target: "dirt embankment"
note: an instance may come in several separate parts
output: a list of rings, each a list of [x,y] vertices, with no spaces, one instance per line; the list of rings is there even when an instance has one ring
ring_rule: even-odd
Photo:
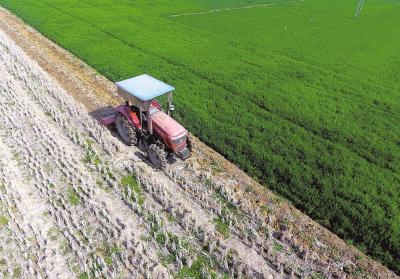
[[[197,141],[197,151],[187,163],[178,162],[172,165],[164,172],[155,171],[148,165],[143,153],[134,147],[125,146],[105,128],[100,126],[93,117],[106,110],[107,106],[122,103],[116,96],[113,84],[66,51],[54,44],[5,10],[0,9],[0,71],[2,78],[0,85],[0,116],[1,122],[0,149],[3,156],[0,160],[1,209],[3,228],[0,233],[2,256],[10,255],[0,269],[30,277],[46,276],[65,278],[85,273],[97,277],[135,277],[168,278],[177,272],[196,271],[207,277],[214,273],[253,278],[369,278],[396,278],[395,274],[350,246],[253,180],[214,151]]]

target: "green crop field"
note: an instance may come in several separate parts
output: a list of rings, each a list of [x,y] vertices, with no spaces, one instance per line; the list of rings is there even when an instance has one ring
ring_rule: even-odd
[[[288,198],[300,209],[337,234],[399,273],[400,267],[400,1],[367,0],[360,17],[353,19],[357,1],[341,0],[274,1],[272,5],[262,5],[268,0],[174,0],[0,0],[0,4],[9,9],[45,35],[78,56],[113,81],[144,73],[148,73],[174,85],[177,89],[175,96],[178,120],[202,140],[221,153],[268,187]]]

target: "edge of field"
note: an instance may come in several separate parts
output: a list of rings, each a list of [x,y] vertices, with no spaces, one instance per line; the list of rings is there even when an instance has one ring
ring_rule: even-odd
[[[83,104],[92,115],[96,117],[96,111],[107,106],[114,106],[121,103],[121,99],[116,94],[116,88],[114,84],[75,56],[54,43],[7,10],[0,6],[0,28],[20,47],[47,72],[79,102]],[[317,255],[322,257],[346,259],[350,264],[344,268],[361,267],[365,272],[353,277],[359,277],[367,274],[373,278],[399,278],[394,273],[378,262],[372,259],[353,247],[294,207],[286,200],[278,196],[251,178],[236,166],[195,137],[197,152],[193,159],[200,165],[215,165],[220,171],[215,175],[222,179],[229,176],[239,180],[242,187],[246,189],[246,197],[255,207],[262,207],[272,200],[278,202],[279,206],[278,210],[279,214],[274,221],[277,225],[282,224],[288,214],[295,216],[296,220],[290,226],[291,233],[304,236],[304,242],[309,244],[310,248],[315,245],[322,245],[327,247],[327,255]],[[247,187],[251,187],[252,191],[247,191]]]

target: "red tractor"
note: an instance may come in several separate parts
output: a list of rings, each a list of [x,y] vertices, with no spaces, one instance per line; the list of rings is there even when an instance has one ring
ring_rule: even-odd
[[[115,108],[115,113],[102,119],[101,123],[105,125],[115,124],[119,134],[123,141],[129,145],[137,145],[146,150],[150,161],[157,169],[165,169],[167,162],[167,158],[174,155],[183,160],[187,159],[190,156],[191,144],[188,132],[185,128],[172,118],[174,107],[172,103],[172,92],[175,88],[148,75],[145,74],[125,80],[116,83],[118,90],[118,95],[124,99],[126,103]],[[168,98],[167,103],[168,107],[166,114],[160,104],[155,98],[165,94]]]

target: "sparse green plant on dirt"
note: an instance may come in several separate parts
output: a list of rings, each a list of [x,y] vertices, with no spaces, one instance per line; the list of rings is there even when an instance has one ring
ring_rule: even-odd
[[[230,234],[230,231],[229,224],[223,221],[222,218],[215,218],[214,221],[215,226],[217,231],[225,238],[228,238]]]
[[[92,164],[96,166],[99,166],[101,163],[101,159],[100,157],[92,146],[94,142],[90,139],[86,139],[84,147],[86,152],[84,158],[81,160],[86,164]]]
[[[140,205],[143,205],[144,201],[144,196],[142,192],[142,190],[136,179],[136,177],[132,174],[125,176],[121,179],[120,183],[123,186],[130,189],[131,192],[132,190],[131,198]]]
[[[253,190],[251,186],[246,186],[245,191],[246,193],[250,193],[254,191]]]
[[[80,242],[81,240],[83,244],[87,245],[89,243],[89,239],[88,241],[87,237],[84,236],[82,232],[78,231],[76,234],[76,235],[80,240]]]
[[[17,266],[18,267],[14,267],[13,272],[12,278],[21,278],[21,267]]]
[[[71,252],[72,250],[71,246],[70,245],[67,240],[64,240],[60,243],[59,248],[61,250],[62,254],[66,255],[67,254]]]
[[[213,175],[217,175],[221,173],[223,170],[219,164],[217,162],[213,161],[214,162],[211,162],[210,166],[212,170],[213,174]]]
[[[8,225],[8,218],[4,216],[0,216],[0,229],[2,229],[7,223]]]
[[[113,264],[113,260],[112,259],[113,255],[121,254],[120,253],[121,251],[118,245],[114,243],[115,244],[110,244],[106,242],[103,242],[103,244],[97,247],[96,252],[96,253],[102,257],[107,265],[110,266]]]
[[[279,252],[283,250],[283,246],[279,243],[278,242],[274,242],[274,250]]]
[[[60,233],[59,228],[55,227],[51,227],[47,232],[47,234],[50,240],[55,241],[59,237]]]
[[[216,192],[214,195],[217,201],[217,202],[221,203],[222,207],[221,212],[222,210],[222,215],[232,213],[234,214],[238,214],[239,212],[239,211],[235,204],[234,204],[228,200],[220,193]]]
[[[70,188],[68,190],[68,200],[71,205],[75,206],[79,204],[80,200],[79,196],[78,195],[74,189]]]
[[[216,278],[228,279],[229,277],[227,274],[223,273],[219,273],[214,270],[213,269],[213,265],[206,257],[200,256],[190,265],[192,266],[183,266],[176,276],[176,278],[191,278],[198,279],[207,278],[218,279]]]
[[[94,152],[89,150],[90,151],[87,151],[83,159],[83,162],[86,164],[92,163],[93,164],[96,166],[98,166],[101,162],[101,160],[99,156]]]
[[[266,205],[262,205],[261,207],[260,205],[260,212],[263,214],[267,213],[267,214],[272,212],[272,209],[270,208]]]
[[[315,272],[311,274],[311,278],[314,279],[324,279],[325,277],[324,275],[318,272]]]

